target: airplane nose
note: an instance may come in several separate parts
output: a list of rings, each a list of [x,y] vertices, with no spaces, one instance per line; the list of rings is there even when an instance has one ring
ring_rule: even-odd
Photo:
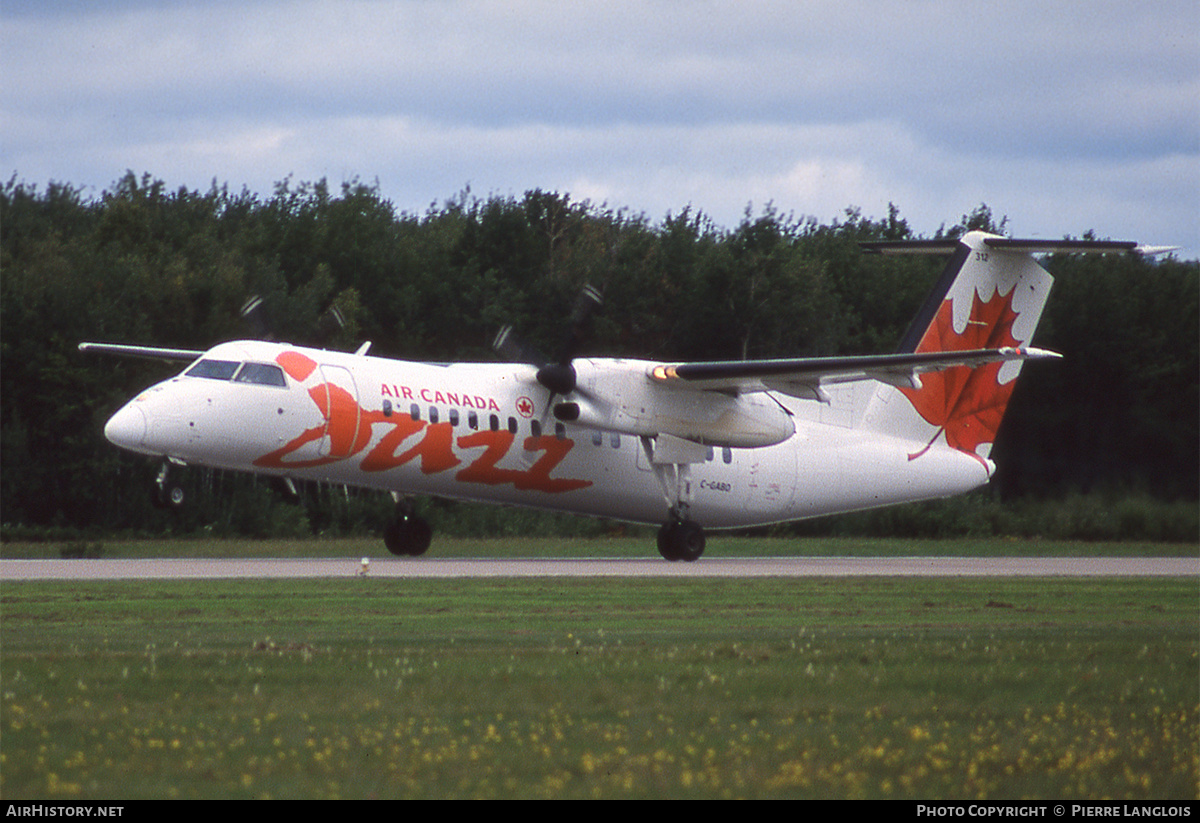
[[[143,412],[132,404],[128,404],[115,413],[106,424],[104,432],[106,439],[115,445],[126,448],[136,448],[141,445],[146,436],[147,428],[146,418]]]

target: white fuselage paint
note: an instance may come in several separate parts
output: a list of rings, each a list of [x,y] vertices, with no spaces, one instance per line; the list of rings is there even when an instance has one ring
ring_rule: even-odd
[[[287,351],[314,363],[310,373],[289,374],[286,387],[180,375],[147,389],[112,416],[104,433],[114,444],[130,450],[208,466],[416,494],[551,509],[641,523],[661,523],[669,506],[639,437],[626,433],[565,424],[559,437],[546,404],[560,401],[534,380],[534,367],[517,364],[426,364],[254,341],[218,345],[204,356],[242,362],[275,363]],[[839,406],[762,393],[736,410],[739,427],[782,442],[755,448],[711,447],[711,458],[688,467],[690,517],[707,528],[725,528],[758,525],[962,493],[987,482],[991,463],[954,449],[853,427],[873,384],[865,383]],[[630,418],[647,417],[646,395],[635,387],[623,412]],[[579,386],[586,392],[588,372],[582,368]],[[635,376],[642,365],[626,361]],[[656,407],[678,410],[679,402]]]

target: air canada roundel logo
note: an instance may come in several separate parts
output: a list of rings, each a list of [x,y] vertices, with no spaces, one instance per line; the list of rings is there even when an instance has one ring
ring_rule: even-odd
[[[524,418],[532,418],[535,411],[535,406],[532,400],[526,396],[521,396],[516,403],[516,408],[519,414]]]

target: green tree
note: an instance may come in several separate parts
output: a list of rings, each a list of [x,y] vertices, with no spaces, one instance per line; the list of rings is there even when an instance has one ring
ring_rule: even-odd
[[[106,417],[137,391],[172,374],[172,365],[80,355],[75,346],[88,339],[201,348],[224,339],[256,333],[348,350],[371,338],[374,354],[426,359],[486,359],[494,332],[507,323],[548,355],[562,346],[565,319],[585,282],[604,289],[605,303],[584,352],[677,360],[880,352],[893,349],[945,263],[940,258],[864,255],[859,241],[914,238],[894,203],[878,221],[851,207],[830,224],[780,214],[770,207],[726,230],[690,207],[654,223],[641,216],[534,188],[521,197],[475,198],[467,190],[420,215],[397,214],[376,185],[280,182],[268,198],[216,185],[201,193],[129,172],[94,200],[68,184],[52,183],[41,191],[14,178],[0,187],[0,512],[5,523],[147,531],[211,529],[219,533],[289,533],[309,529],[342,531],[386,517],[387,502],[314,485],[302,487],[307,509],[288,508],[263,480],[200,468],[187,474],[195,504],[173,515],[153,508],[147,491],[155,463],[114,450],[101,437]],[[1170,499],[1198,498],[1200,340],[1197,262],[1056,254],[1047,264],[1058,281],[1036,344],[1064,352],[1066,361],[1027,367],[993,454],[1001,468],[994,483],[1007,496],[1134,490]],[[1007,223],[983,203],[938,237],[979,229],[1003,233]],[[262,299],[261,330],[247,324],[239,310],[255,294]]]

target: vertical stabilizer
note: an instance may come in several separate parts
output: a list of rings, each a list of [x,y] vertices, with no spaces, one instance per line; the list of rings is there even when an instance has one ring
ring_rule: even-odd
[[[951,253],[947,267],[900,344],[900,352],[932,352],[1029,346],[1050,292],[1053,278],[1032,258],[1025,247],[1005,247],[1014,241],[973,231],[954,243],[907,244],[890,248],[881,244],[872,249],[887,252]],[[895,388],[881,384],[868,407],[864,423],[869,428],[922,443],[909,457],[915,460],[939,442],[986,461],[1023,363],[1019,359],[971,368],[962,366],[922,375],[918,388]]]
[[[945,271],[900,343],[900,353],[1029,347],[1054,280],[1031,255],[1046,253],[1125,253],[1156,254],[1172,250],[1168,247],[1143,247],[1129,241],[1014,239],[975,231],[959,239],[862,244],[867,251],[894,254],[950,254]],[[961,366],[921,376],[918,388],[878,385],[862,421],[865,428],[923,443],[909,457],[913,461],[940,443],[973,455],[991,469],[987,460],[1022,365],[1019,359],[973,367]]]

